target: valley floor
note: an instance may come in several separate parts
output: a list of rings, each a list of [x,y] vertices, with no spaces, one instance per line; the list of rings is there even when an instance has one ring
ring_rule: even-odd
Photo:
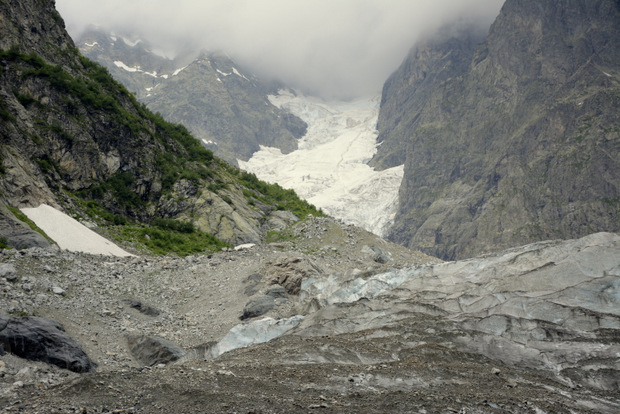
[[[59,321],[98,366],[96,372],[79,374],[40,362],[27,361],[7,353],[0,358],[0,407],[7,412],[24,413],[129,413],[282,412],[543,413],[619,412],[620,316],[620,235],[602,233],[571,241],[544,242],[465,261],[445,263],[387,242],[359,228],[326,218],[316,218],[293,226],[287,240],[262,246],[189,257],[109,257],[49,249],[1,252],[0,262],[15,269],[14,274],[0,279],[0,306],[12,317],[35,315]],[[128,338],[136,334],[167,340],[182,347],[185,354],[174,363],[143,363],[130,348]],[[217,354],[225,338],[237,344],[267,336],[266,320],[281,324],[298,314],[294,328],[272,341]]]

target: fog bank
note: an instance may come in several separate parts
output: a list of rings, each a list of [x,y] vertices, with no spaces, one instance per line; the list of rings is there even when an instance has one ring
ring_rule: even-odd
[[[384,81],[398,66],[418,37],[458,18],[476,21],[488,27],[497,15],[503,0],[288,0],[130,0],[56,0],[57,8],[65,20],[69,32],[75,38],[89,25],[94,24],[134,40],[143,39],[172,56],[180,50],[188,48],[224,51],[260,76],[279,79],[291,86],[326,97],[346,98],[379,93]]]

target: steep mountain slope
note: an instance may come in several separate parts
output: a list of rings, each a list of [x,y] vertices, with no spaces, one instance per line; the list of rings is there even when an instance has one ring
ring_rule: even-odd
[[[390,239],[446,259],[460,258],[538,240],[577,237],[596,231],[620,231],[620,118],[617,110],[620,104],[620,3],[609,0],[533,1],[507,0],[483,43],[473,48],[479,37],[463,30],[455,36],[442,34],[416,46],[399,69],[385,84],[379,121],[381,147],[373,162],[383,168],[405,162],[405,175],[400,191],[400,205]]]
[[[292,193],[275,186],[269,186],[217,159],[181,126],[168,123],[141,104],[101,66],[79,55],[64,27],[52,1],[5,1],[0,4],[0,124],[1,154],[0,186],[2,202],[13,208],[35,206],[44,203],[102,222],[121,224],[126,222],[147,223],[156,218],[183,219],[229,243],[257,242],[263,239],[273,219],[278,226],[286,216],[283,212],[291,202],[304,210],[309,207]],[[17,241],[15,235],[23,233],[24,227],[16,227],[14,217],[3,209],[2,235],[9,245],[44,245],[36,236]]]
[[[273,85],[267,85],[254,76],[246,74],[226,55],[219,53],[204,53],[194,60],[189,53],[182,54],[173,60],[157,55],[146,43],[129,41],[120,36],[108,35],[94,29],[83,34],[77,42],[83,54],[107,67],[110,72],[152,110],[161,113],[165,119],[183,124],[211,150],[233,164],[239,159],[246,160],[263,145],[275,147],[287,153],[297,148],[297,139],[305,134],[306,126],[301,119],[272,105],[267,98],[267,94],[275,91]]]

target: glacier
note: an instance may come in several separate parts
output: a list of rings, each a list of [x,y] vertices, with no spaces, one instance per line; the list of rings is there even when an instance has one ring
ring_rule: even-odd
[[[240,168],[253,173],[262,180],[293,189],[303,198],[328,214],[349,224],[354,224],[383,237],[392,223],[396,212],[399,188],[403,177],[404,166],[398,166],[382,171],[375,170],[367,164],[377,150],[376,129],[379,107],[379,97],[360,99],[348,102],[336,101],[324,101],[318,98],[282,90],[276,95],[267,97],[273,105],[297,115],[309,125],[306,135],[300,139],[297,150],[284,155],[279,149],[263,146],[247,161],[237,160]]]

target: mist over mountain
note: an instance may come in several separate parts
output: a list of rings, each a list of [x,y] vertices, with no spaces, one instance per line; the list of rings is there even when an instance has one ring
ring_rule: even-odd
[[[499,11],[502,0],[471,0],[455,2],[446,0],[391,1],[387,3],[376,0],[343,0],[335,3],[327,0],[297,1],[272,0],[255,2],[237,0],[181,1],[127,1],[57,0],[57,7],[66,22],[69,32],[75,40],[91,24],[98,24],[103,31],[114,32],[134,41],[145,40],[156,46],[156,52],[172,57],[189,50],[225,51],[235,60],[265,79],[275,78],[310,95],[344,98],[378,94],[384,81],[402,60],[408,50],[420,36],[458,18],[474,21],[487,28]]]
[[[246,160],[263,145],[277,148],[286,153],[297,148],[297,140],[306,132],[306,124],[297,117],[272,105],[267,98],[268,94],[277,93],[278,85],[271,82],[266,82],[252,74],[224,53],[202,51],[195,59],[193,53],[181,54],[173,59],[160,56],[152,45],[145,41],[133,42],[125,37],[107,32],[92,26],[75,41],[82,54],[102,64],[150,109],[161,114],[167,120],[184,124],[207,148],[233,165],[238,159]]]

